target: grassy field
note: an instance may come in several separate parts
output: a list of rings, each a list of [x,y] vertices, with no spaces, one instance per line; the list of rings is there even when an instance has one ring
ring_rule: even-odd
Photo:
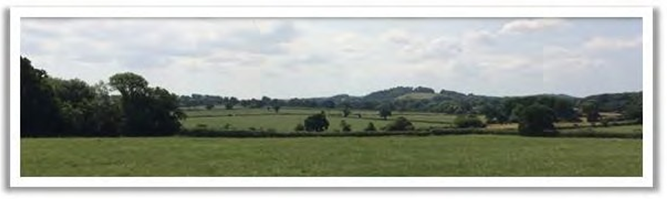
[[[322,109],[285,107],[277,113],[271,110],[263,109],[238,109],[228,110],[216,108],[211,110],[199,109],[185,111],[189,117],[182,122],[186,129],[203,128],[214,130],[248,130],[253,129],[259,131],[293,132],[296,125],[300,123],[303,124],[304,119],[313,114],[319,113]],[[353,115],[346,117],[342,117],[341,110],[335,109],[324,109],[330,124],[328,132],[336,132],[341,130],[340,124],[342,120],[351,125],[352,131],[363,131],[370,121],[379,129],[385,126],[399,116],[404,117],[411,121],[417,129],[433,127],[437,128],[446,127],[452,127],[456,115],[450,115],[438,113],[416,112],[401,112],[395,111],[392,116],[385,120],[378,116],[377,111],[365,110],[352,110]],[[554,124],[558,128],[569,128],[561,130],[561,132],[573,132],[592,131],[596,133],[641,133],[642,125],[633,125],[604,127],[598,126],[593,128],[589,127],[590,123],[585,122],[575,123],[564,122]],[[499,130],[514,130],[518,129],[518,124],[514,123],[512,124],[491,124],[487,126],[486,130],[492,131]],[[353,114],[362,114],[360,118]],[[571,129],[576,126],[576,129]]]
[[[551,138],[530,138],[514,136],[466,135],[458,136],[405,137],[401,136],[359,138],[355,137],[321,138],[255,138],[251,139],[166,137],[160,138],[21,138],[21,176],[28,176],[640,176],[642,172],[642,140],[622,139]]]
[[[320,109],[283,108],[277,113],[263,109],[241,109],[227,110],[219,109],[207,110],[187,111],[186,113],[189,117],[182,122],[185,128],[194,128],[200,125],[204,125],[208,128],[213,129],[222,129],[229,123],[230,129],[243,130],[247,130],[251,128],[267,130],[272,129],[276,131],[283,132],[293,131],[296,125],[300,123],[303,124],[304,119],[309,116],[320,112]],[[361,119],[354,115],[343,118],[340,110],[330,109],[325,111],[330,124],[328,131],[336,131],[341,129],[339,124],[342,120],[351,125],[353,131],[362,131],[372,121],[377,128],[385,126],[395,118],[401,116],[408,118],[416,128],[437,127],[443,127],[450,126],[456,116],[443,114],[431,113],[409,112],[395,112],[394,115],[385,120],[379,117],[376,111],[355,110],[352,114],[362,114]]]

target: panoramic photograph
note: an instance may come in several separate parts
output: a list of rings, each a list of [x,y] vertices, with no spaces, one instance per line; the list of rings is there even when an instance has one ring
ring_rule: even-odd
[[[216,177],[330,177],[541,177],[642,176],[643,109],[642,102],[642,18],[20,18],[20,177],[111,177],[115,176]]]

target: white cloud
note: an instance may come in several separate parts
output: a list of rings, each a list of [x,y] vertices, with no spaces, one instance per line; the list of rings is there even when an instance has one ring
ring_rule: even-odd
[[[519,20],[515,20],[505,24],[502,27],[499,31],[499,33],[504,34],[517,34],[533,32],[556,28],[561,27],[568,25],[567,21],[560,19],[523,19]]]
[[[584,44],[584,48],[592,50],[619,50],[624,49],[641,47],[642,43],[642,39],[640,35],[639,37],[632,38],[624,38],[602,37],[594,37],[585,43]]]
[[[624,39],[605,33],[577,32],[577,27],[556,33],[549,31],[519,39],[516,34],[545,30],[576,24],[557,19],[531,19],[511,21],[484,19],[490,22],[483,26],[469,27],[468,23],[448,26],[448,19],[437,20],[431,19],[413,23],[391,23],[390,19],[365,20],[362,29],[358,20],[323,19],[72,19],[30,19],[22,21],[21,53],[54,76],[66,78],[78,77],[89,82],[103,81],[116,72],[132,71],[144,76],[154,85],[164,87],[179,94],[202,93],[239,96],[243,98],[267,96],[285,98],[289,97],[318,96],[346,93],[360,95],[394,86],[424,86],[483,94],[504,95],[543,93],[542,84],[562,85],[564,80],[586,84],[588,77],[596,75],[602,66],[608,72],[620,71],[619,58],[602,49],[615,49],[618,53],[641,44],[641,39]],[[567,93],[575,89],[561,86],[553,92]],[[636,63],[637,57],[621,60],[628,63]],[[573,46],[586,38],[594,38],[584,44]]]

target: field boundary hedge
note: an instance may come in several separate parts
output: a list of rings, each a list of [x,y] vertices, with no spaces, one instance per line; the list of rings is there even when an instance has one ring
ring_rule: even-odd
[[[457,135],[510,135],[519,136],[518,132],[511,130],[499,130],[477,129],[472,128],[464,129],[450,129],[444,128],[442,129],[433,129],[422,131],[390,131],[368,132],[279,132],[259,131],[237,130],[224,130],[196,129],[184,130],[177,134],[177,136],[192,137],[220,137],[243,138],[251,138],[282,137],[286,138],[295,137],[368,137],[391,136],[434,136]],[[577,131],[573,132],[562,132],[554,138],[562,137],[593,138],[612,138],[635,139],[642,139],[642,133],[619,133],[605,132],[583,131]]]

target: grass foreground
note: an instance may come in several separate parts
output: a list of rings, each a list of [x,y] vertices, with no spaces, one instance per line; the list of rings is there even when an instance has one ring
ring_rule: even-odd
[[[642,176],[642,140],[626,139],[552,138],[536,138],[513,136],[481,135],[462,135],[458,136],[437,136],[415,137],[396,136],[378,137],[277,138],[198,138],[176,137],[147,138],[21,138],[21,176],[28,176]]]

